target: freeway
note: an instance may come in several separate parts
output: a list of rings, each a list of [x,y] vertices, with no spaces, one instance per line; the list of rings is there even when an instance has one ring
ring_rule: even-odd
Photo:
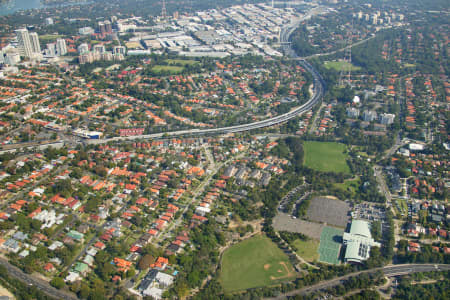
[[[292,297],[296,295],[305,295],[327,289],[344,283],[348,279],[352,277],[357,276],[364,273],[374,273],[378,271],[383,271],[386,277],[391,277],[421,272],[440,271],[446,271],[450,270],[450,265],[444,264],[403,264],[401,265],[389,265],[382,268],[378,268],[369,270],[361,271],[349,274],[329,280],[320,282],[316,284],[292,291],[287,293],[281,294],[279,296],[269,299],[287,299],[288,297]]]
[[[167,137],[172,137],[188,135],[194,136],[224,134],[243,132],[255,129],[267,127],[283,123],[304,113],[312,109],[323,97],[325,86],[324,82],[320,74],[305,60],[299,60],[299,64],[306,70],[312,74],[313,78],[313,93],[308,101],[302,105],[293,109],[287,113],[275,117],[260,121],[251,123],[220,128],[208,129],[201,130],[197,129],[185,130],[127,137],[116,137],[108,139],[92,140],[88,140],[87,142],[98,144],[113,141],[145,139],[151,139]],[[52,287],[46,282],[40,279],[24,273],[20,270],[10,264],[5,260],[0,258],[0,264],[5,266],[11,276],[23,282],[34,285],[47,294],[58,299],[77,299],[72,294],[58,290]],[[294,31],[300,21],[305,19],[316,13],[315,11],[306,15],[301,19],[286,26],[280,35],[284,50],[286,54],[296,58],[294,51],[290,47],[288,42],[290,34]],[[41,147],[51,146],[50,142],[49,144],[39,145]],[[88,244],[89,245],[93,242],[93,238]],[[84,247],[82,254],[86,249]]]
[[[36,277],[26,274],[16,267],[8,263],[8,261],[0,257],[0,265],[2,265],[7,269],[9,276],[10,276],[23,282],[24,283],[37,288],[41,291],[50,296],[57,299],[74,300],[78,298],[74,295],[66,291],[59,290],[51,286],[45,281]]]
[[[312,65],[305,60],[298,57],[290,46],[289,39],[290,36],[302,21],[309,19],[314,15],[324,13],[324,8],[318,7],[313,9],[302,17],[290,23],[283,27],[280,33],[280,40],[285,54],[293,58],[298,59],[298,63],[313,76],[313,92],[309,100],[302,105],[297,107],[286,113],[267,119],[251,123],[220,128],[206,129],[193,129],[142,135],[131,136],[127,137],[117,137],[94,140],[86,140],[85,142],[89,144],[102,144],[107,142],[133,140],[150,139],[155,139],[167,137],[216,135],[243,132],[280,124],[296,117],[312,109],[316,104],[320,102],[325,90],[325,84],[322,77]]]
[[[297,56],[290,45],[289,38],[301,22],[310,18],[315,15],[326,13],[327,10],[323,7],[319,6],[310,10],[308,13],[301,17],[284,26],[280,33],[280,43],[285,54],[291,58],[297,60],[302,67],[312,75],[313,79],[313,92],[309,100],[302,105],[297,107],[286,113],[268,119],[250,123],[220,128],[206,129],[192,129],[133,136],[123,137],[115,137],[102,139],[84,140],[82,143],[89,144],[102,144],[117,141],[124,141],[148,139],[155,139],[186,136],[198,136],[217,135],[244,132],[256,129],[268,127],[280,124],[290,120],[310,110],[321,101],[325,90],[325,84],[321,75],[304,59]],[[72,145],[75,141],[66,137],[63,142]],[[52,145],[48,144],[39,145],[41,149]],[[10,152],[22,147],[23,146],[9,150]],[[79,140],[75,143],[81,143]]]
[[[307,102],[300,106],[299,106],[284,114],[267,119],[251,123],[226,127],[209,129],[194,129],[169,132],[165,132],[153,134],[131,136],[125,137],[116,137],[104,139],[92,140],[85,140],[89,144],[101,144],[114,141],[139,140],[142,139],[154,139],[166,137],[191,136],[211,135],[235,133],[248,131],[280,124],[298,116],[310,110],[318,103],[319,103],[324,93],[325,85],[321,76],[305,59],[298,62],[302,67],[312,74],[314,82],[313,94]]]

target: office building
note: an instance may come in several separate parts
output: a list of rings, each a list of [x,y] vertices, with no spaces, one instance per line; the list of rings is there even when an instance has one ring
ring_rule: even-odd
[[[108,33],[112,33],[112,26],[111,22],[107,20],[108,21],[100,22],[99,21],[98,26],[99,32],[103,35]]]
[[[126,48],[123,46],[115,46],[113,49],[113,54],[120,54],[125,55],[126,53]]]
[[[105,46],[103,45],[94,45],[93,50],[93,52],[98,53],[103,53],[107,50],[105,50]]]
[[[395,114],[390,114],[384,113],[380,115],[380,123],[385,125],[389,125],[393,123],[395,118]]]
[[[111,22],[107,20],[107,21],[104,22],[106,33],[112,33],[112,26]]]

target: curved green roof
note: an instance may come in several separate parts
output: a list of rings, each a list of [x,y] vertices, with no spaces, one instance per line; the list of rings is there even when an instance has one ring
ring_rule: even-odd
[[[351,226],[350,230],[350,234],[357,235],[369,238],[371,238],[371,234],[369,226],[369,224],[367,221],[359,220],[353,220]]]

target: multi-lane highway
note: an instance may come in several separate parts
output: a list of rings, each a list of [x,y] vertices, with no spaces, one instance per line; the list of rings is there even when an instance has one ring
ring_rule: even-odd
[[[139,140],[142,139],[155,139],[165,137],[194,136],[211,135],[235,133],[243,132],[261,128],[268,127],[282,123],[283,123],[304,113],[312,109],[321,99],[324,93],[324,82],[320,74],[305,60],[298,61],[303,68],[312,74],[314,82],[313,83],[313,93],[308,101],[302,105],[297,107],[286,113],[278,116],[273,117],[268,119],[250,123],[226,127],[209,129],[194,129],[160,133],[125,137],[116,137],[104,139],[92,140],[88,140],[85,142],[92,144],[99,144],[114,141]]]
[[[324,91],[324,81],[318,72],[305,60],[300,60],[299,63],[302,67],[313,75],[313,93],[308,101],[302,105],[295,108],[287,113],[261,121],[245,124],[213,129],[195,129],[136,136],[128,137],[117,137],[108,139],[92,140],[88,142],[100,143],[104,143],[112,141],[142,139],[151,139],[165,137],[213,135],[243,132],[255,129],[276,125],[287,121],[312,109],[322,98]],[[0,264],[5,266],[11,276],[23,282],[34,285],[47,294],[58,299],[77,299],[69,293],[58,290],[52,287],[46,282],[42,280],[24,273],[19,269],[13,266],[3,259],[0,259]],[[291,23],[282,30],[280,37],[286,54],[292,57],[296,57],[294,52],[290,47],[288,41],[289,37],[297,26],[298,21]],[[305,15],[306,19],[311,15]]]
[[[102,144],[107,142],[165,138],[187,136],[200,136],[217,135],[244,132],[256,129],[278,125],[294,118],[312,109],[321,99],[324,93],[325,87],[324,81],[320,74],[305,60],[296,55],[289,42],[289,38],[301,22],[310,18],[315,15],[321,14],[327,11],[325,8],[319,6],[313,9],[303,16],[284,26],[280,33],[280,43],[286,56],[297,60],[300,65],[313,76],[313,91],[309,100],[302,105],[297,107],[286,113],[268,119],[250,123],[226,127],[209,129],[195,129],[183,130],[125,137],[116,137],[101,139],[84,140],[83,143],[90,144]],[[82,142],[66,139],[64,143],[70,144]],[[45,144],[38,147],[44,148],[54,145],[50,144]],[[8,151],[13,151],[17,148],[15,148]],[[21,144],[20,148],[24,147]]]
[[[4,259],[0,257],[0,265],[3,265],[7,269],[9,276],[10,276],[22,282],[31,286],[34,286],[41,291],[48,295],[57,299],[71,300],[75,300],[78,298],[71,293],[67,292],[68,291],[59,290],[51,286],[45,281],[39,278],[26,274],[16,267],[11,265]]]
[[[298,63],[313,76],[313,92],[309,100],[305,103],[284,114],[273,117],[268,119],[250,123],[226,127],[209,129],[193,129],[160,133],[125,137],[116,137],[104,139],[92,140],[86,140],[87,143],[94,144],[99,144],[114,141],[139,140],[142,139],[154,139],[166,137],[193,136],[212,135],[235,133],[248,131],[280,124],[298,116],[312,109],[321,99],[324,93],[325,85],[322,77],[314,68],[311,64],[297,56],[291,47],[289,41],[290,36],[298,26],[300,22],[310,18],[312,15],[323,13],[323,9],[320,7],[314,9],[302,17],[284,26],[280,33],[280,42],[286,55],[295,59],[299,59]]]
[[[316,284],[286,293],[280,295],[270,299],[275,299],[279,300],[284,299],[298,295],[306,295],[333,287],[342,284],[347,280],[352,277],[358,276],[364,273],[374,273],[378,271],[382,271],[387,277],[391,277],[410,274],[414,273],[436,271],[446,271],[450,270],[450,265],[442,264],[406,264],[402,265],[391,265],[379,268],[357,272],[346,275],[329,280],[320,282]]]

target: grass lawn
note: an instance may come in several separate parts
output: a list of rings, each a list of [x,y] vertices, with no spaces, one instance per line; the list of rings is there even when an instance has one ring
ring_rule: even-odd
[[[345,65],[345,69],[347,70],[349,65],[351,65],[351,70],[353,71],[357,71],[361,69],[361,68],[345,61],[326,61],[324,64],[324,66],[328,69],[335,69],[333,70],[340,71]]]
[[[197,61],[193,60],[174,59],[173,59],[168,59],[164,61],[170,65],[179,64],[184,66],[187,65],[193,65],[198,63]]]
[[[220,273],[220,281],[225,291],[230,292],[271,285],[281,281],[293,279],[296,274],[287,256],[270,239],[263,235],[257,235],[230,247],[223,254]]]
[[[320,171],[326,172],[347,173],[351,173],[346,161],[347,155],[343,153],[346,148],[347,147],[343,144],[331,142],[321,142],[309,141],[304,143],[304,162],[307,167]]]
[[[408,207],[405,199],[397,199],[398,206],[400,210],[400,213],[404,215],[405,216],[409,215],[408,214]]]
[[[337,183],[335,183],[334,186],[342,189],[343,190],[347,191],[347,190],[354,194],[355,194],[357,190],[358,190],[361,183],[359,177],[356,178],[351,180],[347,180],[342,183],[343,184]]]
[[[319,245],[319,241],[314,240],[312,239],[307,241],[303,241],[303,240],[298,239],[293,242],[294,249],[295,248],[296,249],[296,253],[301,257],[304,259],[309,262],[313,262],[314,260],[318,260],[319,256],[318,251]]]
[[[157,65],[152,68],[152,70],[156,73],[161,73],[166,72],[172,74],[178,74],[182,72],[184,68],[185,67],[177,66],[161,65]]]
[[[50,35],[41,35],[39,36],[39,40],[47,43],[50,42],[55,41],[59,38],[63,37],[63,35],[54,35],[48,34]]]

